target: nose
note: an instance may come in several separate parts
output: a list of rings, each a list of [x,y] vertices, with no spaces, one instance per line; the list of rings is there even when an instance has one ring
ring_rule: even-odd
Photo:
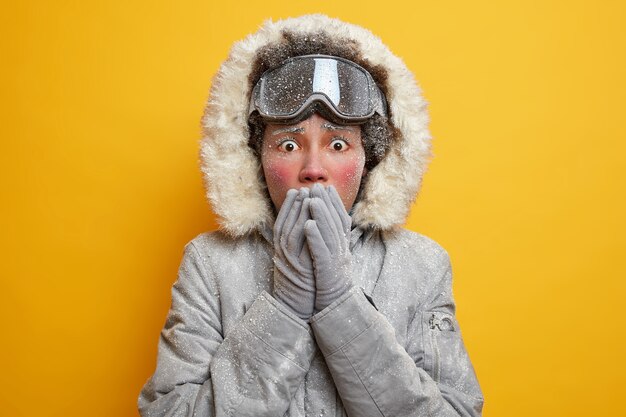
[[[307,152],[305,160],[299,175],[300,182],[305,183],[309,183],[324,182],[328,181],[328,174],[323,164],[319,151],[311,149]]]

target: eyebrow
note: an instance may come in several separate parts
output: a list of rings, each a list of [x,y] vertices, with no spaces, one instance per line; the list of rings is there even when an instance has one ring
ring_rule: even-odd
[[[304,127],[295,127],[284,127],[280,129],[276,129],[276,130],[272,132],[272,136],[276,135],[280,135],[282,133],[304,133]],[[341,126],[330,123],[323,123],[322,128],[329,130],[346,130],[349,132],[354,132],[354,128],[350,126]]]
[[[352,127],[348,126],[343,126],[337,125],[327,122],[322,125],[322,128],[333,131],[338,130],[344,130],[352,132],[354,132],[354,130]]]
[[[302,133],[306,130],[305,129],[301,127],[285,127],[287,128],[282,128],[278,129],[273,132],[272,131],[272,136],[277,135],[284,133]]]
[[[302,127],[286,127],[275,130],[273,133],[272,131],[272,136],[277,135],[284,133],[304,133],[305,129]],[[327,122],[322,125],[322,128],[333,131],[340,130],[345,130],[350,132],[354,132],[353,128],[349,126],[343,126],[337,125]]]

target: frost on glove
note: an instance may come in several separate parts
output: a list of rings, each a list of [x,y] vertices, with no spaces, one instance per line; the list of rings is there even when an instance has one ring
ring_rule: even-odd
[[[288,307],[303,320],[308,320],[314,312],[315,294],[315,286],[312,261],[308,246],[305,243],[305,232],[304,228],[307,221],[311,219],[309,206],[310,204],[309,191],[306,187],[298,191],[294,189],[288,191],[286,198],[278,214],[273,230],[274,251],[274,297]]]
[[[345,293],[352,287],[351,274],[351,255],[349,247],[351,220],[335,188],[331,186],[325,189],[319,184],[315,184],[311,191],[310,205],[311,219],[306,221],[305,228],[306,241],[313,263],[316,290],[315,303],[315,312],[321,311]]]

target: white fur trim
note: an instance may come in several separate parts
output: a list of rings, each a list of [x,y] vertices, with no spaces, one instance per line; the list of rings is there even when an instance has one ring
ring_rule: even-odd
[[[428,122],[426,104],[412,74],[401,60],[390,52],[380,39],[364,28],[319,14],[313,14],[274,22],[267,20],[257,32],[234,44],[229,55],[214,78],[203,120],[204,135],[201,144],[201,166],[207,190],[207,196],[224,230],[234,236],[243,235],[273,221],[272,207],[264,187],[259,162],[248,145],[247,114],[250,88],[248,80],[258,50],[265,45],[278,42],[283,29],[303,33],[323,31],[330,35],[354,40],[360,46],[361,54],[370,64],[383,66],[388,73],[387,86],[387,100],[390,107],[392,124],[399,130],[400,136],[392,145],[384,159],[371,171],[361,199],[354,207],[353,214],[355,222],[360,225],[388,229],[402,225],[418,192],[430,155],[430,135],[427,128]]]

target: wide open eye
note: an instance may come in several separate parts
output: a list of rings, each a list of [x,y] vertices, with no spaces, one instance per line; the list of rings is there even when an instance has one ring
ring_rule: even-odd
[[[331,149],[332,149],[339,152],[344,151],[348,148],[348,144],[346,140],[337,138],[333,140],[330,144]]]
[[[286,140],[282,142],[281,142],[279,146],[279,149],[285,152],[292,152],[301,148],[299,146],[295,141],[291,140]]]

